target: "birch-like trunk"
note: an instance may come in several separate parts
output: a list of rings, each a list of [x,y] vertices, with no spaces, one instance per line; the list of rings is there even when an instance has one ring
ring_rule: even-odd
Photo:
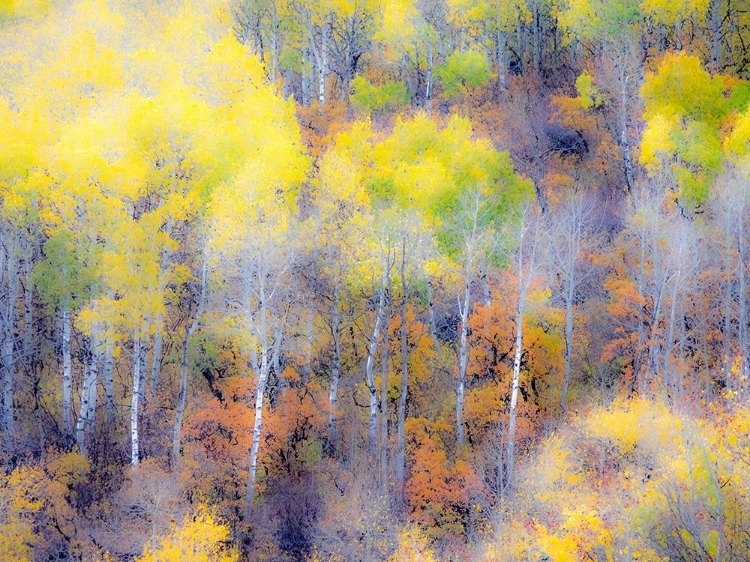
[[[437,335],[437,331],[434,307],[434,303],[432,281],[430,278],[427,283],[428,310],[430,333],[432,340],[436,359],[439,359],[441,354],[441,347]]]
[[[460,308],[461,326],[459,349],[459,372],[457,390],[456,412],[457,440],[459,444],[463,444],[465,439],[465,433],[463,421],[463,416],[465,393],[465,384],[469,353],[468,344],[468,321],[471,304],[471,286],[473,274],[473,257],[476,232],[477,217],[475,212],[472,231],[467,246],[467,251],[464,275],[464,287],[463,304]]]
[[[507,463],[507,468],[506,472],[507,478],[505,489],[512,493],[513,489],[516,437],[517,413],[518,396],[520,383],[520,372],[523,349],[523,316],[527,292],[529,288],[534,270],[537,243],[536,232],[532,233],[533,238],[529,253],[525,255],[526,224],[522,224],[517,264],[518,274],[518,301],[516,311],[516,330],[511,397],[509,416],[507,453],[506,457]],[[525,264],[527,269],[523,270]]]
[[[515,447],[517,416],[517,409],[521,362],[523,347],[523,314],[525,295],[522,289],[516,313],[516,331],[512,386],[510,410],[509,417],[507,455],[507,468],[506,472],[507,478],[506,489],[512,490],[513,483],[515,456]]]
[[[23,293],[24,313],[24,321],[23,358],[23,363],[28,373],[31,369],[34,354],[33,345],[33,282],[32,278],[33,266],[33,247],[30,242],[26,250],[27,254],[24,260],[24,289]]]
[[[384,317],[383,336],[383,340],[381,358],[381,383],[380,410],[379,414],[380,418],[380,462],[381,484],[384,490],[387,490],[388,479],[388,382],[390,351],[389,347],[390,343],[390,324],[389,320],[391,307],[390,302]]]
[[[723,18],[722,9],[722,0],[710,0],[709,4],[707,21],[709,29],[710,54],[711,58],[710,65],[710,69],[713,74],[719,72],[719,65],[722,54],[722,22]]]
[[[160,310],[156,316],[154,340],[154,344],[152,354],[152,362],[149,381],[149,390],[151,395],[155,394],[158,386],[161,370],[163,350],[163,335],[164,323],[163,314]]]
[[[738,234],[738,249],[739,293],[738,297],[739,303],[739,345],[743,359],[742,360],[741,371],[745,376],[750,377],[750,342],[747,335],[748,327],[747,294],[746,267],[747,268],[745,243],[743,226],[740,223],[740,231]],[[741,213],[739,220],[743,222],[744,218]]]
[[[131,450],[131,465],[134,469],[138,467],[139,463],[139,427],[138,422],[139,406],[141,391],[140,385],[142,380],[141,343],[141,336],[138,332],[134,338],[133,363],[133,381],[131,401],[130,416]]]
[[[303,370],[303,381],[306,385],[311,375],[312,367],[313,338],[314,318],[314,299],[309,298],[307,314],[306,331],[305,366]]]
[[[72,369],[71,346],[71,324],[70,311],[66,308],[62,314],[62,344],[63,366],[63,402],[62,406],[63,414],[63,430],[67,442],[73,438],[72,412]]]
[[[12,244],[6,254],[4,247],[0,244],[3,249],[0,255],[0,286],[2,282],[3,267],[7,262],[7,268],[5,268],[7,293],[3,308],[0,312],[2,316],[2,337],[3,395],[3,417],[4,437],[9,451],[13,441],[14,425],[13,392],[15,363],[14,352],[14,330],[16,314],[16,303],[18,291],[18,268],[17,259]]]
[[[262,416],[264,397],[270,371],[267,317],[268,312],[265,292],[265,288],[261,284],[260,293],[260,324],[258,331],[261,347],[259,375],[255,398],[253,431],[250,455],[250,463],[248,479],[248,484],[245,502],[245,510],[247,515],[251,514],[252,506],[255,495],[257,479],[257,461],[262,432]]]
[[[205,302],[207,279],[207,259],[204,255],[204,261],[202,266],[200,294],[197,309],[191,325],[186,329],[184,334],[180,365],[180,385],[178,397],[178,402],[173,430],[172,447],[172,462],[175,467],[179,462],[179,458],[181,442],[181,432],[184,414],[186,407],[189,349],[189,343],[190,339],[197,330],[203,311]]]
[[[401,278],[402,292],[400,335],[401,343],[401,382],[398,406],[397,437],[397,455],[396,478],[397,494],[399,499],[403,498],[405,475],[405,425],[408,385],[408,344],[407,323],[406,319],[408,296],[405,267],[405,240],[402,246]]]
[[[564,416],[567,412],[567,396],[569,388],[571,376],[572,351],[573,341],[573,313],[574,281],[570,278],[567,282],[567,289],[565,297],[565,355],[564,378],[561,399],[561,409]]]
[[[106,398],[106,417],[108,425],[114,422],[116,413],[114,391],[114,343],[110,335],[108,336],[105,350],[105,354],[103,364],[103,380]]]
[[[385,304],[386,281],[384,280],[380,289],[380,293],[375,325],[373,331],[368,348],[365,373],[368,390],[370,413],[368,425],[368,449],[373,458],[376,458],[378,417],[378,408],[377,391],[375,386],[374,371],[375,356],[379,339]],[[388,277],[388,283],[390,283],[389,276],[385,276]]]
[[[80,453],[84,458],[88,458],[88,452],[86,444],[86,430],[88,425],[93,425],[95,412],[96,387],[98,372],[98,354],[96,342],[96,337],[93,333],[90,339],[85,372],[84,382],[81,389],[81,398],[79,411],[76,423],[75,437]]]
[[[336,422],[337,416],[337,405],[338,389],[340,374],[341,349],[340,310],[340,287],[337,281],[334,288],[333,299],[331,328],[333,340],[333,354],[331,370],[331,380],[329,392],[328,443],[329,451],[332,452],[335,445],[337,434]]]
[[[629,193],[632,193],[634,185],[634,175],[631,150],[628,129],[628,82],[629,78],[625,65],[625,55],[621,53],[620,55],[615,57],[615,65],[621,97],[621,105],[619,114],[620,124],[620,143],[623,159],[625,174],[626,185]]]

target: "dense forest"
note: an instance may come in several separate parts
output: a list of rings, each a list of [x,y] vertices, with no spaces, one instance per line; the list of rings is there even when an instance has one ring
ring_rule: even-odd
[[[11,0],[0,5],[0,560],[201,561],[748,561],[750,554],[750,6],[744,0]]]

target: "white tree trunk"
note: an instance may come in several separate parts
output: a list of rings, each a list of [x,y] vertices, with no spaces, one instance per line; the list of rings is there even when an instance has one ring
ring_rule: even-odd
[[[66,440],[71,439],[73,435],[72,418],[72,370],[71,347],[71,324],[70,311],[66,308],[62,314],[62,344],[63,366],[63,402],[62,406],[63,412],[63,429]]]
[[[255,399],[253,432],[251,446],[249,471],[245,507],[246,515],[250,515],[255,495],[257,479],[257,462],[260,442],[262,435],[262,417],[265,392],[270,371],[267,317],[268,312],[265,291],[261,284],[260,295],[260,324],[258,331],[261,346],[260,367]]]
[[[11,246],[8,252],[3,251],[0,255],[0,285],[2,285],[2,279],[3,269],[6,263],[5,273],[7,274],[6,283],[7,291],[3,309],[0,312],[2,316],[2,337],[3,395],[3,423],[6,446],[10,447],[13,441],[14,423],[13,392],[15,362],[14,357],[14,329],[16,313],[16,304],[18,289],[17,259],[11,242]]]
[[[340,315],[340,287],[337,281],[334,289],[332,311],[332,317],[331,328],[333,340],[333,356],[331,370],[331,381],[329,391],[328,443],[329,451],[333,452],[336,440],[337,397],[340,374],[341,342]]]
[[[381,358],[381,375],[380,418],[380,461],[381,483],[384,490],[387,490],[388,480],[388,405],[388,382],[390,351],[390,324],[389,320],[391,307],[389,302],[387,309],[384,316],[383,327],[383,340]]]
[[[521,361],[523,349],[523,314],[525,295],[521,293],[516,314],[516,331],[511,400],[509,418],[509,427],[508,431],[509,435],[507,449],[507,468],[506,473],[507,477],[506,488],[512,490],[513,483],[515,456],[515,444],[517,417],[517,409]]]
[[[569,388],[571,375],[572,350],[573,342],[573,313],[572,306],[574,294],[574,281],[569,279],[565,299],[565,355],[564,378],[561,399],[561,411],[564,416],[567,412],[567,396]]]
[[[76,423],[75,437],[80,453],[84,458],[88,458],[88,453],[86,445],[86,429],[88,424],[93,425],[94,420],[95,408],[96,389],[98,370],[97,366],[98,358],[98,352],[96,348],[96,336],[92,335],[90,342],[90,347],[86,364],[84,382],[81,389],[81,398],[80,407]]]
[[[463,420],[463,416],[465,393],[465,382],[469,356],[468,341],[468,322],[471,305],[471,286],[473,274],[473,255],[476,236],[477,218],[478,209],[474,209],[474,220],[471,235],[467,245],[467,251],[464,275],[464,287],[463,304],[460,308],[461,324],[459,355],[459,373],[457,389],[456,414],[457,434],[457,440],[459,444],[463,444],[465,439],[465,430]]]
[[[152,396],[156,392],[158,385],[160,376],[163,350],[163,315],[161,311],[159,311],[156,317],[154,340],[154,345],[152,355],[152,363],[149,382],[149,390]]]
[[[24,305],[24,329],[23,352],[23,363],[29,371],[33,361],[33,282],[32,278],[33,266],[33,246],[30,242],[26,250],[27,254],[24,260],[24,295],[23,299]]]
[[[130,421],[131,443],[131,466],[136,469],[139,464],[139,431],[138,424],[139,402],[141,391],[140,387],[142,376],[141,370],[142,364],[141,359],[141,337],[139,333],[134,339],[133,364],[133,383],[131,401]]]
[[[191,324],[185,331],[181,356],[180,384],[175,421],[173,429],[172,450],[172,462],[175,467],[179,462],[179,458],[181,442],[181,431],[186,404],[188,368],[189,350],[189,341],[199,326],[200,319],[204,309],[207,287],[207,258],[204,256],[201,275],[201,282],[199,300],[195,315]]]
[[[106,403],[107,423],[110,424],[114,421],[116,413],[114,391],[114,343],[108,335],[105,353],[103,368],[103,379],[106,398]]]
[[[399,499],[403,498],[405,475],[405,426],[408,385],[408,345],[407,322],[406,318],[408,297],[405,266],[405,239],[402,248],[401,278],[402,292],[400,333],[401,341],[401,381],[398,405],[397,440],[396,491]]]
[[[368,450],[372,457],[376,458],[378,420],[378,407],[377,390],[375,385],[374,370],[375,357],[384,313],[386,288],[390,283],[390,275],[386,273],[381,287],[375,325],[373,331],[368,348],[368,353],[366,363],[366,382],[368,390],[370,413],[368,427]]]

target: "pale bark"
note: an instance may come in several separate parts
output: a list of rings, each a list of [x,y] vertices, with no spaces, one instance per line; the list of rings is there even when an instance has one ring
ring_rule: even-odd
[[[3,267],[6,274],[6,290],[3,308],[0,312],[2,316],[2,337],[3,393],[3,419],[4,435],[8,449],[13,444],[14,420],[13,395],[15,360],[14,353],[14,329],[16,317],[16,303],[18,291],[18,267],[16,254],[11,242],[11,247],[6,251],[4,246],[0,243],[0,285],[2,281]]]
[[[156,392],[158,386],[161,370],[163,347],[163,335],[164,323],[163,314],[160,310],[156,316],[154,340],[154,344],[152,354],[152,362],[149,383],[149,390],[152,395]]]
[[[464,271],[463,303],[460,307],[461,327],[459,349],[459,373],[457,389],[456,415],[457,433],[457,440],[459,444],[464,444],[465,434],[463,419],[463,415],[465,392],[465,384],[469,353],[468,344],[468,322],[471,304],[471,286],[473,275],[473,268],[474,248],[476,240],[477,216],[476,202],[473,217],[472,230],[468,240]]]
[[[523,315],[525,307],[527,293],[534,275],[536,252],[538,241],[538,235],[536,231],[530,233],[526,222],[528,218],[526,210],[522,218],[521,232],[519,238],[520,242],[517,257],[518,287],[518,300],[515,317],[516,329],[511,400],[509,415],[507,452],[506,489],[513,493],[515,456],[518,396],[520,383],[520,372],[523,349]],[[527,233],[532,236],[531,245],[527,252],[525,247]]]
[[[381,484],[384,490],[387,490],[388,480],[388,382],[390,351],[390,324],[389,320],[391,307],[389,302],[384,318],[383,324],[383,338],[381,358],[381,384],[380,407],[380,436],[379,443]]]
[[[406,315],[407,313],[408,291],[406,280],[405,260],[405,239],[402,246],[401,280],[402,292],[400,333],[401,357],[401,381],[398,405],[397,439],[396,489],[399,500],[403,497],[405,477],[405,426],[409,371],[408,370],[408,340]]]
[[[333,340],[333,355],[331,369],[331,381],[329,391],[328,442],[329,440],[329,450],[332,451],[335,445],[337,430],[336,426],[337,410],[338,389],[340,374],[341,350],[341,338],[340,291],[340,287],[337,281],[334,288],[333,299],[331,329]]]
[[[564,377],[561,398],[561,410],[564,416],[567,412],[567,396],[569,388],[571,376],[572,351],[573,343],[573,309],[572,309],[574,285],[572,281],[569,280],[565,298],[565,356]]]
[[[741,371],[746,376],[750,377],[750,342],[747,335],[748,323],[747,300],[747,289],[746,270],[747,266],[746,257],[746,253],[743,224],[740,224],[740,230],[738,234],[738,246],[739,294],[738,298],[739,302],[739,345],[743,358],[742,360]],[[740,214],[740,223],[745,218]]]
[[[711,59],[710,62],[710,71],[715,74],[719,71],[719,65],[722,54],[722,21],[723,17],[722,12],[722,0],[710,0],[709,4],[707,21],[709,34],[710,52]]]
[[[313,298],[308,298],[308,304],[306,330],[305,364],[303,372],[303,382],[306,384],[309,380],[312,369],[312,362],[314,327],[314,313],[315,311]]]
[[[628,129],[628,104],[629,96],[628,87],[629,77],[626,67],[625,55],[621,52],[620,55],[615,57],[615,64],[616,74],[620,91],[620,109],[619,113],[620,125],[620,145],[622,153],[627,188],[629,193],[632,192],[635,183],[630,141]]]
[[[29,372],[33,362],[33,281],[32,277],[33,267],[33,245],[29,243],[26,250],[27,254],[24,260],[24,290],[23,294],[24,312],[24,328],[23,351],[22,355],[24,365]]]
[[[110,335],[108,336],[105,351],[102,374],[106,398],[106,417],[108,425],[114,422],[116,413],[114,391],[114,343]]]
[[[268,380],[270,368],[269,356],[269,344],[267,330],[267,306],[263,287],[261,287],[259,336],[261,348],[259,376],[256,391],[254,411],[254,421],[250,457],[249,480],[246,496],[246,513],[250,514],[255,494],[257,479],[257,461],[260,442],[262,434],[262,414],[265,392]]]
[[[515,447],[517,416],[517,408],[519,388],[521,360],[523,349],[523,312],[525,295],[523,289],[519,296],[519,300],[516,312],[516,331],[511,400],[509,415],[509,421],[507,453],[507,466],[506,473],[507,477],[506,488],[512,491],[513,483],[515,456]]]
[[[207,279],[207,260],[205,255],[201,271],[200,291],[198,305],[192,323],[186,328],[183,339],[183,343],[180,366],[180,384],[175,421],[173,429],[172,448],[172,463],[176,466],[179,461],[179,457],[181,441],[181,432],[184,414],[186,407],[189,350],[189,341],[199,326],[200,319],[202,315],[205,303]]]
[[[430,334],[433,341],[433,345],[436,359],[439,359],[441,354],[441,347],[437,335],[437,331],[434,307],[432,280],[430,279],[427,283],[428,310],[430,329]]]
[[[63,385],[63,401],[62,405],[63,415],[63,429],[66,440],[70,440],[73,436],[72,413],[72,369],[71,346],[71,324],[70,311],[66,308],[62,313],[62,344],[63,366],[63,375],[62,379]]]
[[[98,354],[96,340],[96,336],[92,335],[90,339],[87,361],[85,368],[85,373],[84,382],[81,389],[81,399],[79,411],[76,423],[75,437],[80,453],[84,458],[88,458],[88,452],[86,444],[86,429],[89,424],[93,425],[95,412],[96,387],[98,372]]]
[[[130,418],[131,448],[131,466],[136,469],[139,464],[139,424],[138,426],[139,404],[141,392],[140,386],[142,379],[142,375],[141,371],[142,367],[141,356],[141,337],[139,333],[134,336],[133,365],[133,382],[131,399]]]
[[[376,316],[376,322],[369,342],[365,373],[366,383],[368,389],[368,393],[370,413],[368,425],[368,449],[373,458],[376,458],[378,415],[378,409],[377,390],[375,384],[374,371],[375,357],[384,313],[386,296],[386,289],[390,284],[390,270],[384,276],[380,290],[379,301]]]

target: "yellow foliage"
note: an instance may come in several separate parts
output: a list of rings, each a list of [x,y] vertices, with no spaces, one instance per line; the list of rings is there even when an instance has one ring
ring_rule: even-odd
[[[230,541],[230,535],[228,527],[220,522],[208,512],[201,511],[196,514],[187,516],[182,526],[173,528],[172,533],[160,540],[158,546],[152,550],[147,547],[141,557],[137,558],[137,562],[236,562],[240,559],[237,550],[229,545]]]

